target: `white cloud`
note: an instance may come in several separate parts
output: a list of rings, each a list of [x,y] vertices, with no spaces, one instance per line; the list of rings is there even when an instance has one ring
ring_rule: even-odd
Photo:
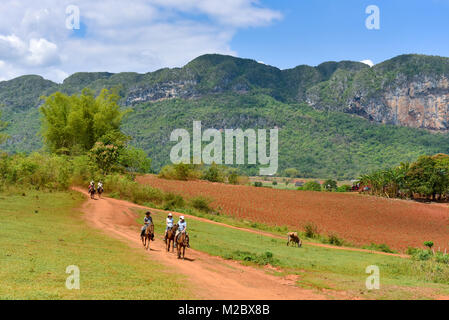
[[[373,61],[368,59],[366,60],[364,60],[360,61],[360,62],[365,64],[371,67],[375,66],[374,65]]]
[[[27,0],[1,0],[0,5],[0,60],[4,62],[0,69],[0,78],[6,79],[24,74],[39,74],[59,82],[68,74],[81,71],[103,71],[118,72],[125,71],[146,72],[165,67],[181,66],[197,56],[207,53],[237,54],[230,46],[231,39],[240,28],[255,27],[269,24],[283,17],[278,11],[263,7],[256,0],[140,0],[126,1],[108,0],[102,1],[80,0],[43,0],[39,1]],[[82,30],[75,32],[66,28],[66,7],[74,3],[80,7]]]

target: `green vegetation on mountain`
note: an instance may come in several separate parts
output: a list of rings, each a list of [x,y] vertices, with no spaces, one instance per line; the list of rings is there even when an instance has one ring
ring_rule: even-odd
[[[228,129],[233,128],[280,128],[279,147],[279,173],[290,167],[298,170],[298,175],[306,177],[329,178],[354,178],[363,173],[392,166],[400,162],[416,160],[422,154],[449,153],[449,136],[445,133],[431,133],[425,130],[374,123],[356,115],[372,119],[363,109],[353,110],[347,104],[363,93],[361,101],[366,101],[386,90],[394,90],[396,84],[404,79],[428,76],[449,76],[449,58],[414,55],[403,55],[377,65],[371,68],[361,63],[348,61],[324,63],[316,67],[302,65],[292,69],[282,70],[251,60],[219,55],[204,55],[192,61],[182,68],[162,69],[148,74],[126,73],[78,73],[69,77],[60,85],[36,76],[25,76],[10,81],[0,82],[0,104],[4,105],[3,112],[4,120],[10,123],[5,132],[11,137],[1,148],[10,152],[30,152],[42,148],[38,107],[46,102],[39,97],[51,95],[57,91],[70,95],[78,94],[86,87],[98,94],[105,88],[115,88],[120,97],[117,101],[123,108],[133,110],[123,121],[123,131],[131,137],[130,145],[143,149],[153,160],[153,169],[159,170],[169,162],[169,152],[173,144],[169,141],[171,131],[177,128],[191,129],[193,120],[201,120],[204,128]],[[258,174],[256,166],[248,166],[242,169],[248,174]]]
[[[331,177],[339,179],[356,178],[360,173],[364,173],[380,168],[392,166],[401,161],[412,161],[424,154],[449,153],[449,136],[445,134],[433,134],[423,130],[387,125],[374,124],[364,119],[339,112],[320,112],[304,104],[287,104],[280,102],[269,96],[261,94],[229,95],[216,95],[194,100],[173,99],[150,104],[136,105],[124,124],[123,129],[127,134],[133,137],[133,144],[147,151],[153,159],[153,168],[158,171],[163,165],[168,163],[171,148],[174,144],[169,141],[170,133],[177,128],[183,128],[192,131],[192,120],[203,119],[203,128],[223,129],[228,128],[270,128],[279,127],[279,158],[280,172],[287,168],[296,168],[299,172],[298,176],[309,177]],[[258,168],[247,166],[245,171],[252,175],[258,175]]]

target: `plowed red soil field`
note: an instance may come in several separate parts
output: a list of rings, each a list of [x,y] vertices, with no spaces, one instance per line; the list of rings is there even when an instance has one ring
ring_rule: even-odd
[[[302,230],[306,223],[311,222],[316,224],[321,234],[335,233],[340,237],[355,244],[361,245],[373,243],[379,244],[384,243],[392,248],[404,251],[408,246],[417,247],[422,247],[424,241],[434,241],[436,249],[449,250],[449,206],[444,204],[427,204],[401,200],[380,198],[366,195],[300,191],[292,190],[281,190],[243,186],[238,186],[200,181],[173,181],[160,179],[155,176],[138,177],[138,181],[162,190],[176,193],[187,197],[204,196],[213,200],[212,206],[227,215],[242,219],[263,223],[270,225],[288,226],[294,230]]]

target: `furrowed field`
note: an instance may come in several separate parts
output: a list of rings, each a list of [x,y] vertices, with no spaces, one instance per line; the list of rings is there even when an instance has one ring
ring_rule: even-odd
[[[372,243],[381,244],[385,243],[392,248],[403,251],[409,247],[423,247],[423,241],[434,241],[436,250],[449,250],[449,207],[444,204],[426,204],[408,201],[381,198],[356,194],[346,194],[289,190],[279,190],[267,188],[259,188],[247,186],[238,186],[200,181],[177,181],[160,179],[155,176],[149,175],[139,178],[138,182],[150,185],[161,190],[191,197],[203,196],[212,200],[211,206],[222,214],[237,218],[271,225],[282,226],[286,225],[293,229],[303,230],[305,224],[310,223],[317,224],[319,233],[324,234],[334,233],[345,240],[358,245],[366,245]]]

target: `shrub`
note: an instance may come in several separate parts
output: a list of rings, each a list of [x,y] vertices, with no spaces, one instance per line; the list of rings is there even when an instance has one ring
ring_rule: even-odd
[[[202,197],[194,197],[196,198],[192,198],[190,202],[192,207],[200,211],[207,213],[211,212],[212,210],[209,205],[211,201],[209,199]]]
[[[223,182],[224,180],[224,176],[222,171],[217,165],[213,164],[204,172],[204,173],[202,177],[203,180],[206,180],[212,182]]]
[[[257,187],[263,187],[263,183],[259,181],[255,181],[257,182],[254,182],[254,186]]]
[[[340,192],[350,192],[352,189],[353,188],[349,185],[343,185],[336,188],[338,189],[335,191]]]
[[[339,238],[337,234],[333,233],[330,233],[327,240],[328,243],[337,246],[342,246],[344,242],[343,240]]]
[[[388,247],[388,245],[384,244],[378,244],[372,243],[368,246],[363,246],[364,249],[368,249],[370,250],[383,252],[388,253],[396,253],[396,252]]]
[[[429,250],[418,249],[413,255],[412,257],[414,260],[425,261],[429,260],[433,257],[433,253]]]
[[[306,182],[303,187],[302,190],[309,191],[321,191],[321,186],[318,182],[314,181],[308,181],[310,182]]]
[[[178,208],[182,208],[185,206],[185,202],[182,196],[172,193],[167,193],[166,195],[165,193],[164,200],[163,209],[166,210],[172,210]]]
[[[257,254],[245,251],[234,251],[233,253],[225,255],[224,257],[225,259],[229,259],[241,261],[245,261],[255,263],[259,265],[269,265],[267,264],[275,265],[279,263],[279,262],[276,258],[275,260],[273,253],[268,251],[262,254],[258,255]]]
[[[426,241],[425,243],[424,241],[424,246],[428,247],[429,249],[433,249],[432,248],[434,245],[435,244],[431,241]]]
[[[277,186],[278,184],[278,182],[277,181],[273,181],[272,184],[273,186]]]
[[[306,223],[304,227],[305,235],[306,237],[310,238],[314,238],[318,236],[319,235],[318,228],[314,223],[308,222],[310,223]]]
[[[235,185],[239,184],[239,177],[237,172],[235,171],[231,171],[228,176],[228,183]]]
[[[323,183],[323,186],[324,190],[329,191],[335,191],[337,188],[337,182],[335,180],[329,179]]]

